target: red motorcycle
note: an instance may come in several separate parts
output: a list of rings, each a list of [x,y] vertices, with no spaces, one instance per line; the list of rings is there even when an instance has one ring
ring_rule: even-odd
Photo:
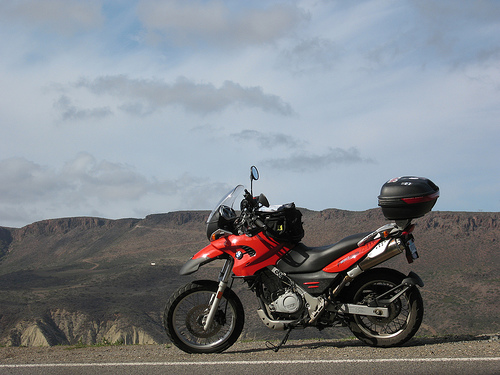
[[[401,345],[414,336],[420,326],[423,316],[423,303],[418,287],[424,285],[420,277],[412,271],[407,276],[393,269],[374,267],[399,254],[405,253],[409,264],[419,257],[414,243],[412,219],[421,217],[431,210],[439,196],[439,189],[430,179],[415,177],[402,177],[391,180],[384,184],[378,199],[385,218],[395,221],[372,232],[351,235],[334,244],[320,247],[309,247],[300,242],[304,234],[300,212],[293,203],[280,206],[270,206],[266,196],[253,197],[253,181],[259,178],[257,168],[251,167],[251,193],[238,184],[213,210],[207,221],[207,235],[211,243],[193,256],[180,270],[181,275],[193,274],[203,265],[219,259],[224,261],[218,281],[200,280],[189,283],[176,291],[167,302],[163,322],[168,335],[175,346],[188,353],[209,353],[222,352],[236,342],[244,327],[244,311],[241,301],[231,287],[234,279],[241,278],[255,294],[259,304],[257,314],[265,325],[271,329],[287,331],[281,343],[273,348],[276,352],[285,343],[292,329],[311,327],[321,329],[338,326],[347,326],[358,339],[371,346],[386,347]],[[238,215],[233,206],[237,199],[242,197]]]

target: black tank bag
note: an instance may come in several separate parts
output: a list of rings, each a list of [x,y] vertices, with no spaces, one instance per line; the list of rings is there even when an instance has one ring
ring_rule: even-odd
[[[259,213],[259,216],[266,226],[266,234],[272,238],[280,242],[297,243],[304,237],[304,232],[301,212],[296,208],[294,203],[289,203],[279,207],[274,211],[268,211]]]

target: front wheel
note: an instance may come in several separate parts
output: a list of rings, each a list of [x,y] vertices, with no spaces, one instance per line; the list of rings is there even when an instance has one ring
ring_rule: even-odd
[[[389,310],[389,317],[378,317],[358,315],[347,315],[346,319],[349,328],[356,337],[370,346],[383,347],[389,347],[401,345],[413,337],[421,325],[423,318],[423,302],[418,287],[412,287],[386,306]],[[379,268],[369,271],[357,279],[347,288],[347,299],[353,304],[369,304],[374,302],[376,298],[400,284],[406,276],[397,271],[383,268]],[[382,298],[386,300],[397,294],[397,290]]]
[[[163,323],[169,337],[174,345],[188,353],[215,353],[224,351],[236,342],[242,331],[244,323],[244,311],[241,302],[234,292],[230,289],[225,290],[212,324],[206,331],[204,327],[204,323],[210,310],[210,305],[218,289],[218,284],[213,281],[204,280],[190,283],[177,290],[169,299],[164,312]]]

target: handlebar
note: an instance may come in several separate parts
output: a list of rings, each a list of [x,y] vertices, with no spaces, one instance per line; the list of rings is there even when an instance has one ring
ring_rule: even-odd
[[[257,216],[254,221],[257,226],[263,229],[267,228],[266,227],[266,226]]]
[[[252,194],[245,189],[244,198],[241,202],[241,213],[240,217],[235,224],[237,231],[241,234],[245,234],[251,236],[255,235],[267,227],[265,224],[259,217],[256,212],[259,207],[259,201],[257,197],[253,197]]]

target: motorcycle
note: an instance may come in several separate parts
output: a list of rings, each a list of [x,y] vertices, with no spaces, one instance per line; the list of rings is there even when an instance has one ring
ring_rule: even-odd
[[[408,176],[390,180],[383,185],[378,200],[385,217],[394,221],[371,232],[350,235],[333,244],[319,247],[308,247],[300,241],[304,234],[300,212],[293,203],[271,207],[264,194],[253,197],[253,182],[259,179],[258,168],[251,166],[250,193],[241,185],[236,186],[220,201],[207,220],[207,236],[211,243],[194,255],[180,270],[181,275],[193,274],[202,266],[216,260],[224,260],[218,282],[211,280],[197,280],[182,286],[168,300],[162,322],[172,343],[187,353],[215,353],[224,351],[234,344],[242,332],[245,318],[243,306],[238,296],[231,288],[234,279],[242,279],[255,294],[259,305],[257,313],[261,321],[270,329],[286,331],[282,341],[272,348],[277,351],[285,344],[292,329],[314,327],[320,330],[331,327],[347,326],[357,338],[368,345],[376,347],[389,347],[401,345],[413,337],[421,325],[424,313],[423,302],[418,287],[425,286],[422,280],[414,271],[406,275],[394,269],[374,267],[399,254],[405,253],[409,264],[419,257],[412,232],[416,226],[411,221],[431,211],[439,196],[439,188],[427,178]],[[242,196],[238,212],[233,207]]]

